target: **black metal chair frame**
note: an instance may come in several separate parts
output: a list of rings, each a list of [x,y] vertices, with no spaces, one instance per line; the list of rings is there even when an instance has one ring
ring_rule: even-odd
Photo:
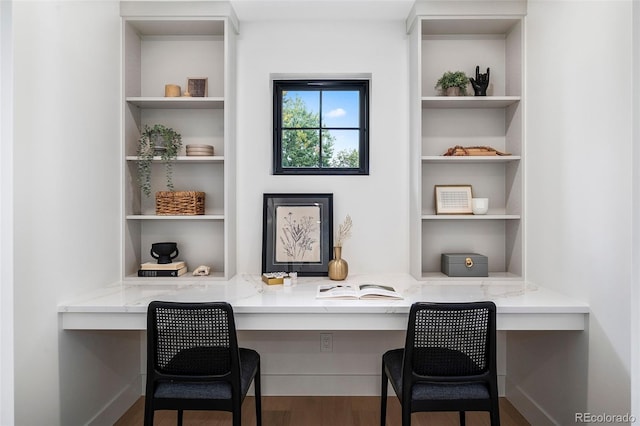
[[[410,426],[412,412],[435,411],[459,411],[460,425],[465,426],[465,411],[489,411],[492,426],[500,425],[496,364],[496,308],[494,302],[430,303],[421,302],[413,304],[410,311],[406,337],[405,347],[388,351],[382,356],[381,425],[386,426],[387,388],[389,379],[402,406],[402,426]],[[447,393],[435,396],[439,389],[448,389],[453,395]],[[448,321],[453,317],[457,325]]]
[[[202,410],[227,411],[232,413],[234,426],[241,426],[241,407],[250,385],[254,381],[256,424],[261,425],[260,357],[256,351],[238,347],[234,317],[231,305],[225,302],[190,303],[153,301],[149,304],[147,316],[147,372],[144,426],[152,426],[155,410],[178,410],[178,425],[182,426],[183,410]]]

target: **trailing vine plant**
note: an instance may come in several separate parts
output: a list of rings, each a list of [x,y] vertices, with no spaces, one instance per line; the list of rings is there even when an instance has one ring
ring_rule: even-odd
[[[137,155],[138,157],[138,179],[141,189],[145,196],[150,197],[151,193],[151,168],[154,155],[158,154],[165,163],[165,171],[167,188],[172,192],[174,189],[172,178],[172,162],[177,156],[178,152],[182,146],[182,136],[171,128],[158,124],[151,126],[145,125],[144,129],[138,141]],[[158,147],[162,147],[158,153],[156,152]]]

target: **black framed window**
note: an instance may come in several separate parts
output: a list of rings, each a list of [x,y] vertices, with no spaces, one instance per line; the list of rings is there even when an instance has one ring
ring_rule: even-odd
[[[273,166],[274,174],[341,175],[369,175],[369,80],[275,80],[274,85],[274,132],[273,139],[274,143]]]

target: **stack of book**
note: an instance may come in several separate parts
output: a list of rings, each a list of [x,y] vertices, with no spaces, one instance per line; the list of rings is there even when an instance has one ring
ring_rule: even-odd
[[[183,261],[173,261],[172,263],[160,264],[153,262],[149,262],[143,263],[138,271],[138,277],[179,277],[187,272],[187,264]]]

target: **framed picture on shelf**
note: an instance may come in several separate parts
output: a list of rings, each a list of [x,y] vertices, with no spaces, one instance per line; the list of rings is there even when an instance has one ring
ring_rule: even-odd
[[[435,185],[435,198],[436,214],[472,214],[472,185]]]
[[[263,195],[263,230],[262,253],[262,272],[297,272],[299,276],[328,276],[328,264],[331,259],[333,240],[333,193],[315,194],[283,193],[276,194],[268,193]]]
[[[208,78],[187,78],[187,91],[191,97],[208,97]]]

